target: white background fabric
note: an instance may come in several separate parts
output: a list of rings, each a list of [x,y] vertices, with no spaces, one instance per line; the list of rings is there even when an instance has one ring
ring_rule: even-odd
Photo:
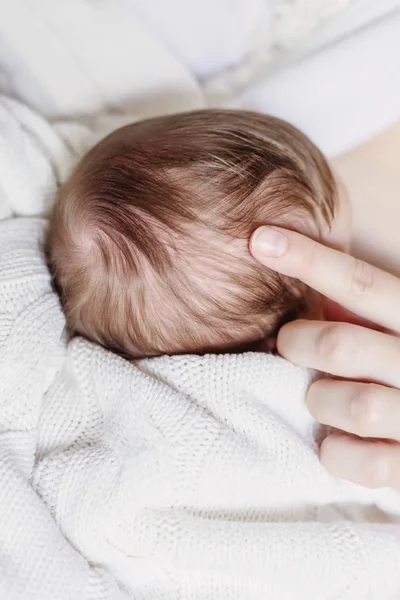
[[[332,157],[351,149],[374,136],[400,119],[400,0],[338,0],[318,3],[313,0],[238,0],[229,3],[225,0],[195,0],[189,3],[182,0],[161,1],[129,0],[136,11],[195,76],[202,79],[209,104],[243,106],[289,120],[307,133],[328,156]]]
[[[228,12],[225,0],[153,2],[145,0],[71,0],[67,3],[50,0],[0,0],[0,90],[7,91],[49,117],[87,116],[102,110],[148,115],[211,104],[238,105],[276,114],[298,125],[330,156],[339,154],[365,141],[400,119],[399,63],[400,49],[399,0],[337,0],[325,3],[308,0],[235,0]],[[204,79],[202,89],[198,78]]]
[[[201,105],[200,89],[193,76],[133,14],[130,7],[122,0],[69,0],[65,2],[50,0],[0,0],[0,69],[3,73],[3,81],[9,92],[50,118],[67,118],[93,115],[101,111],[150,115],[160,112],[176,111]]]
[[[327,156],[332,157],[347,151],[371,138],[400,120],[400,11],[368,28],[364,28],[357,33],[291,64],[285,66],[257,85],[243,92],[238,104],[288,120],[308,134]]]

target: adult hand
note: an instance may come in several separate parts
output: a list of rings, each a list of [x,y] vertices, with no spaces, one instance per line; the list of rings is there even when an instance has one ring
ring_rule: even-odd
[[[319,422],[338,428],[343,433],[334,433],[327,437],[321,447],[321,461],[333,475],[371,487],[389,486],[400,490],[400,337],[400,280],[393,276],[352,257],[324,246],[300,234],[279,228],[261,227],[254,233],[250,242],[250,249],[254,257],[267,267],[285,275],[296,278],[348,310],[390,331],[386,333],[350,323],[299,320],[286,324],[279,332],[277,344],[279,353],[295,364],[316,369],[344,379],[322,379],[315,382],[309,388],[307,399],[310,412]]]

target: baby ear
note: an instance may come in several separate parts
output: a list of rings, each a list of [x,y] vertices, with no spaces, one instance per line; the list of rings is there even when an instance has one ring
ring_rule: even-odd
[[[269,336],[260,342],[257,348],[257,352],[274,353],[277,351],[277,336]]]

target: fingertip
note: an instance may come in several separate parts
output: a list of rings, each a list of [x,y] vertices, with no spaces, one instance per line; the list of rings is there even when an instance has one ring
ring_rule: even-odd
[[[280,354],[285,357],[285,351],[287,344],[288,339],[288,335],[290,335],[290,331],[292,322],[288,322],[290,323],[285,323],[279,330],[278,332],[276,346],[279,353]]]
[[[303,324],[309,322],[305,319],[298,319],[284,324],[280,329],[277,336],[277,342],[276,346],[278,351],[280,355],[289,360],[291,360],[292,350],[295,342],[297,346],[298,336],[298,327]]]
[[[349,478],[344,471],[343,464],[346,464],[346,456],[343,456],[343,449],[346,449],[348,443],[352,441],[351,436],[345,433],[337,431],[327,436],[321,443],[319,454],[321,463],[331,475],[335,477],[349,479]]]
[[[250,250],[253,256],[262,263],[266,259],[275,258],[279,258],[283,256],[287,250],[289,241],[287,235],[281,230],[279,230],[273,227],[265,226],[261,226],[253,233],[250,239]]]
[[[319,400],[320,398],[320,383],[324,381],[323,379],[318,379],[312,382],[308,389],[306,399],[306,405],[310,413],[317,421],[322,422],[320,415],[320,404]]]

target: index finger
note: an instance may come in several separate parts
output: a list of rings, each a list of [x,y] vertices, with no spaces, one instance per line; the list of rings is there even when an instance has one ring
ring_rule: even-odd
[[[268,268],[283,274],[300,280],[310,287],[356,314],[390,330],[400,332],[400,280],[389,274],[358,259],[325,246],[296,232],[275,227],[262,226],[254,232],[250,241],[250,250],[253,256]]]

